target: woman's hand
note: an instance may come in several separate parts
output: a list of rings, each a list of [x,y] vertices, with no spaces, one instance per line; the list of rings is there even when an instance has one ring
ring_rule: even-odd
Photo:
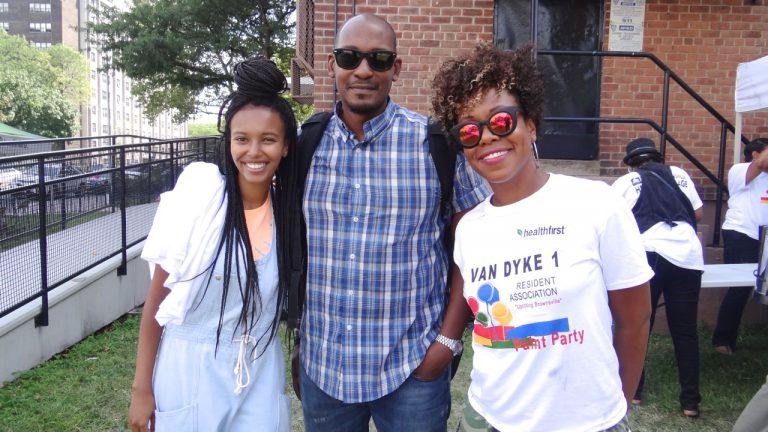
[[[449,348],[442,344],[437,342],[433,342],[428,349],[422,362],[413,372],[413,376],[418,379],[426,381],[437,379],[453,361],[453,354]]]
[[[132,396],[128,416],[128,424],[132,432],[143,432],[154,431],[155,409],[155,400],[152,390],[134,390]]]

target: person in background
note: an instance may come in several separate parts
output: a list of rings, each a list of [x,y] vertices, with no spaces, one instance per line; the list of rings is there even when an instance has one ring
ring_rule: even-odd
[[[538,167],[536,145],[543,108],[543,81],[535,64],[532,46],[508,52],[482,43],[473,50],[442,64],[434,78],[432,106],[436,116],[462,148],[470,166],[489,182],[493,194],[463,216],[456,226],[454,251],[455,271],[451,289],[460,289],[475,317],[473,328],[473,368],[462,424],[464,430],[534,431],[629,431],[627,410],[638,383],[647,346],[650,311],[649,279],[654,275],[648,265],[636,223],[628,209],[606,183],[548,173]]]
[[[699,354],[697,324],[698,301],[704,264],[701,242],[697,234],[697,222],[701,220],[703,212],[703,204],[689,175],[679,167],[665,165],[663,156],[656,148],[654,142],[647,138],[638,138],[628,143],[623,161],[630,169],[629,173],[617,179],[612,186],[624,199],[634,215],[640,230],[649,265],[655,271],[650,283],[652,312],[649,326],[652,330],[660,297],[663,293],[668,326],[673,342],[681,391],[679,397],[683,414],[691,418],[698,417],[701,397],[699,391]],[[631,403],[641,405],[645,374],[643,374]]]
[[[768,223],[768,152],[764,151],[768,143],[768,138],[757,138],[745,146],[744,151],[745,162],[736,164],[728,171],[728,207],[722,227],[723,245],[723,262],[727,264],[746,263],[757,263],[759,251],[759,227]],[[752,292],[753,287],[729,287],[720,305],[717,321],[713,334],[712,342],[716,350],[723,354],[731,354],[736,350],[739,325],[746,304]]]
[[[279,94],[287,89],[286,78],[272,61],[258,56],[239,63],[234,70],[235,91],[224,101],[219,114],[219,124],[225,126],[220,142],[218,164],[195,162],[185,168],[172,191],[163,194],[141,256],[150,263],[152,278],[141,319],[135,375],[128,422],[132,431],[289,431],[291,424],[290,403],[284,392],[284,358],[277,334],[286,290],[280,280],[278,269],[286,259],[279,234],[285,211],[281,202],[273,200],[274,190],[283,187],[285,178],[275,175],[281,162],[296,142],[296,121],[289,105]]]
[[[399,106],[388,97],[392,84],[399,78],[402,60],[397,54],[396,35],[389,23],[374,14],[361,14],[348,19],[339,30],[333,53],[328,56],[328,70],[338,89],[339,101],[312,158],[303,193],[303,213],[306,223],[307,265],[305,302],[299,332],[299,355],[293,366],[307,431],[367,431],[371,418],[379,432],[445,431],[450,410],[450,364],[461,348],[460,340],[466,323],[466,309],[460,295],[447,297],[447,276],[449,259],[442,236],[449,221],[440,212],[440,182],[427,145],[428,118]],[[453,206],[457,212],[477,204],[488,194],[487,185],[467,167],[463,157],[458,156],[454,181]],[[298,151],[307,151],[300,142]]]

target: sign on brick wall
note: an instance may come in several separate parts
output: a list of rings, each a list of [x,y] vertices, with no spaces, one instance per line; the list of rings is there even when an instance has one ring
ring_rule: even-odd
[[[611,3],[609,33],[609,44],[608,49],[611,51],[643,51],[643,33],[645,22],[645,0],[612,0]]]

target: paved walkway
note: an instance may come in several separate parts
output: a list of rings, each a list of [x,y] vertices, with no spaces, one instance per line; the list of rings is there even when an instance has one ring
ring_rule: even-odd
[[[47,236],[48,286],[67,280],[73,274],[108,256],[120,252],[122,245],[120,214],[119,210]],[[18,303],[40,292],[41,288],[41,265],[39,241],[33,241],[5,251],[0,252],[0,313]],[[126,209],[126,221],[127,243],[133,243],[148,234],[157,205],[154,203],[132,206]]]

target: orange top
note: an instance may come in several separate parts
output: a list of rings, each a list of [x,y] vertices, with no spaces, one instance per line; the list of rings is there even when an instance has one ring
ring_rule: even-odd
[[[264,203],[260,206],[254,209],[244,211],[250,241],[253,255],[255,260],[259,260],[269,253],[272,242],[272,215],[271,194],[268,194]]]

